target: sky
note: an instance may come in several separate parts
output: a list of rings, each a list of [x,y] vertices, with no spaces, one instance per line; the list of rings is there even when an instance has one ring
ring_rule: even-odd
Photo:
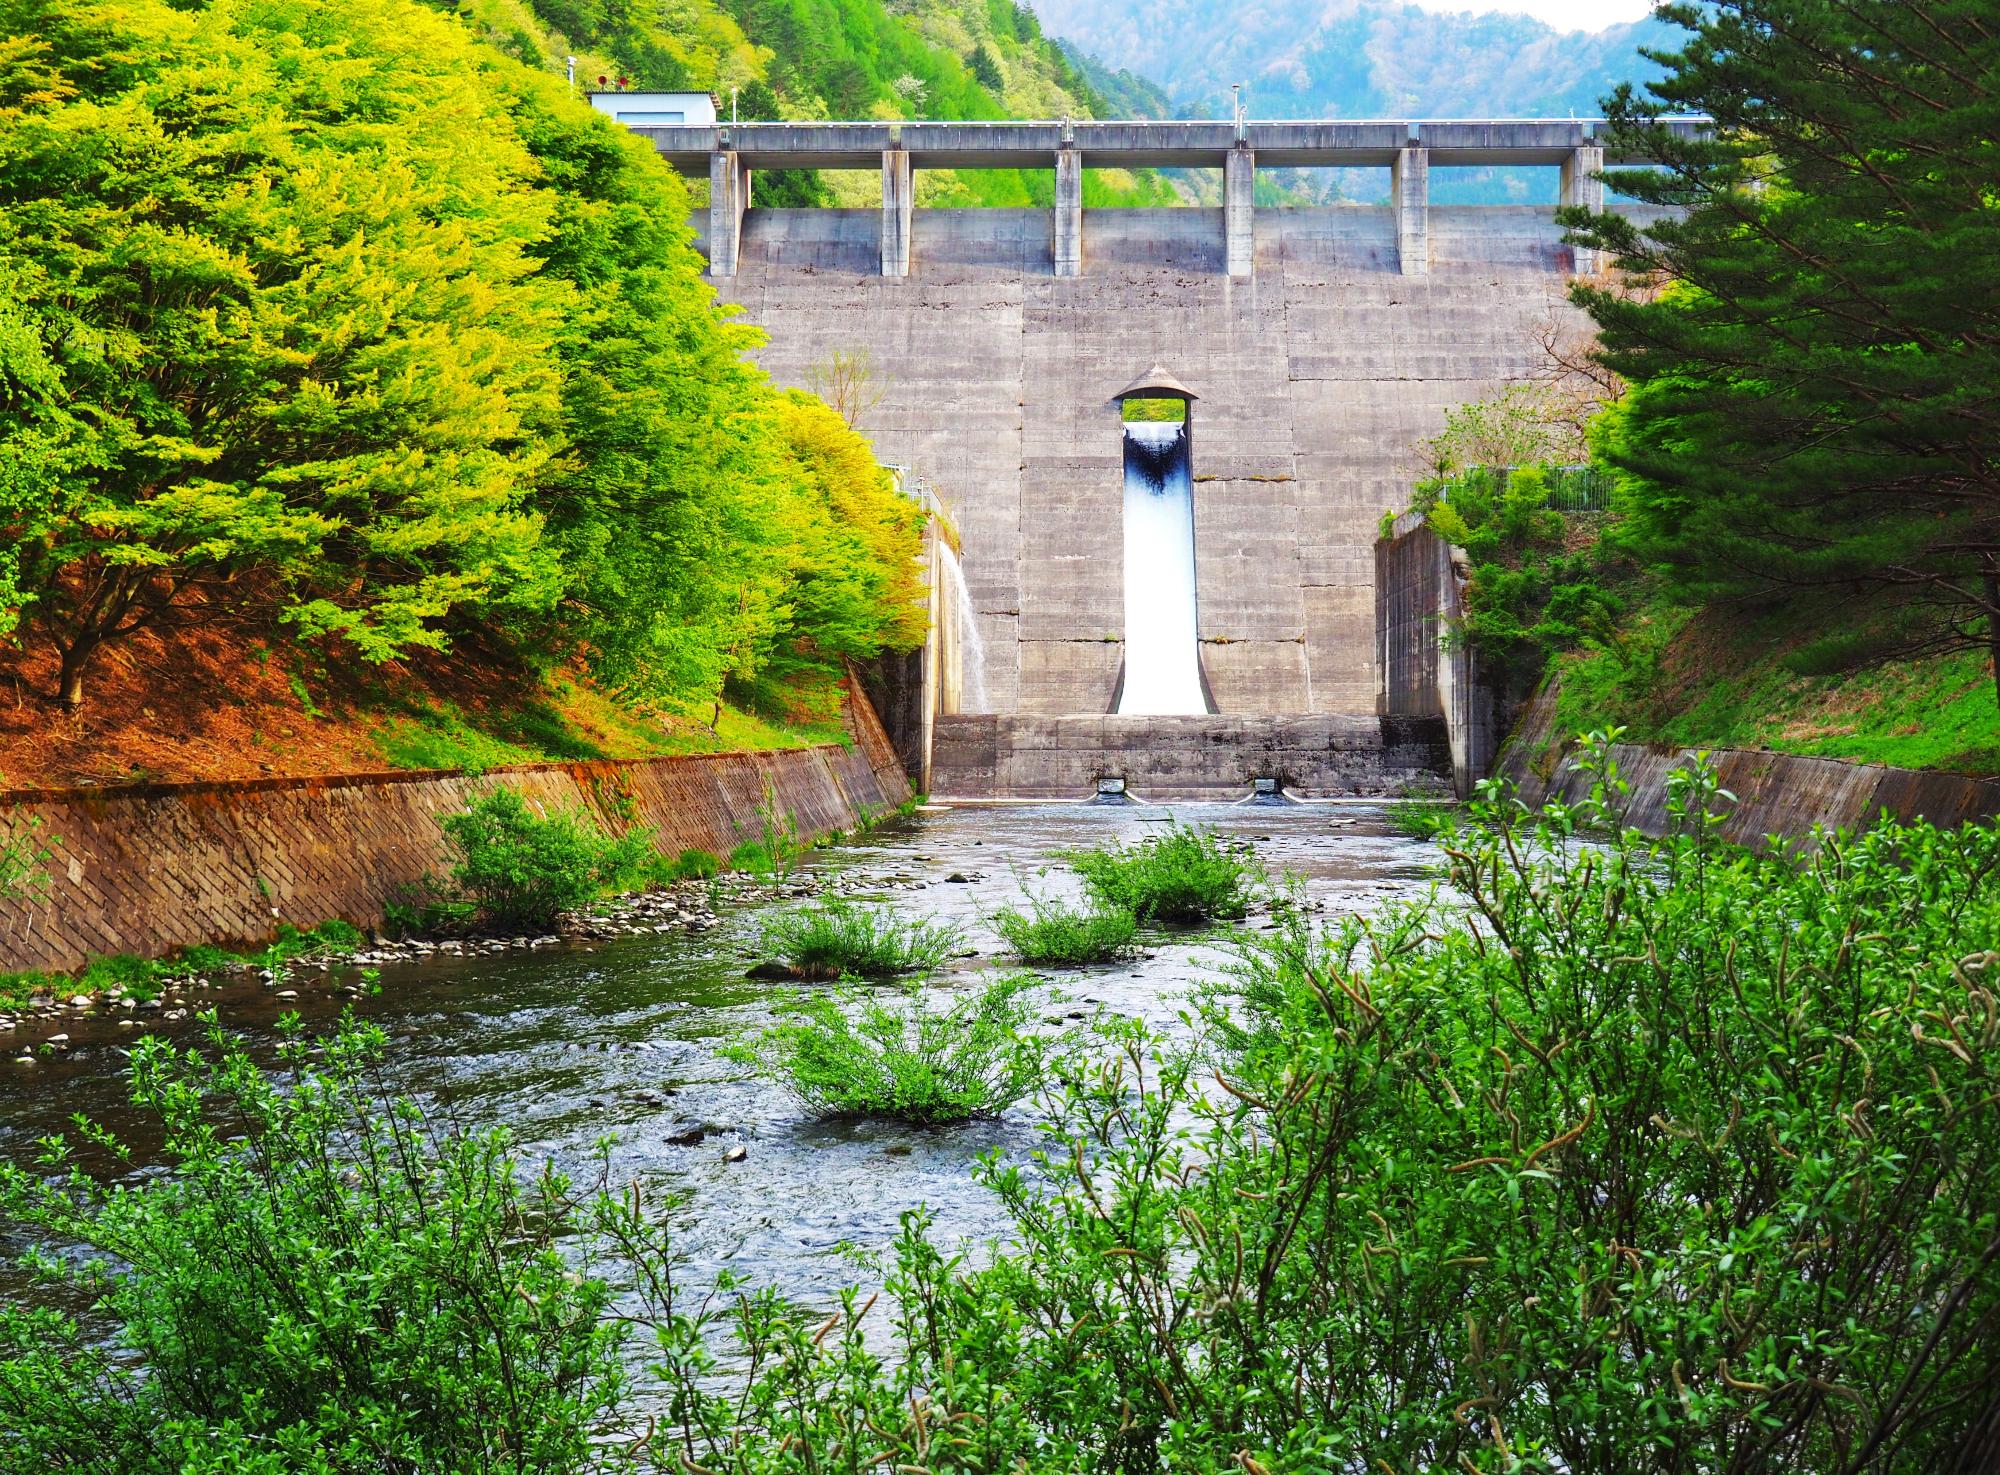
[[[1528,14],[1563,30],[1600,30],[1613,25],[1641,19],[1650,12],[1653,0],[1414,0],[1424,9],[1441,12],[1510,12]]]

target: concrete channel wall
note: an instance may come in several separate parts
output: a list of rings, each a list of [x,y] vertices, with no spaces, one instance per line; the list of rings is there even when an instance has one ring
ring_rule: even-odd
[[[1436,718],[1443,723],[1450,752],[1450,770],[1455,791],[1465,798],[1494,761],[1499,719],[1493,694],[1480,679],[1476,660],[1467,642],[1443,638],[1464,616],[1464,569],[1454,549],[1415,514],[1404,514],[1376,545],[1378,667],[1382,674],[1381,712],[1393,718]]]
[[[271,939],[281,922],[305,928],[335,916],[372,929],[404,888],[446,868],[446,847],[440,819],[496,785],[514,786],[539,810],[579,810],[607,829],[650,827],[664,855],[696,847],[725,855],[745,840],[761,838],[767,802],[788,813],[802,838],[816,838],[905,801],[911,792],[899,760],[865,698],[849,704],[851,743],[792,750],[512,767],[474,776],[454,771],[360,774],[329,778],[0,792],[0,835],[30,835],[49,852],[48,887],[39,897],[0,900],[0,971],[70,971],[96,956],[126,953],[152,957],[197,944],[250,945]]]
[[[1786,843],[1808,837],[1815,826],[1858,832],[1874,825],[1884,813],[1899,821],[1924,819],[1943,827],[2000,817],[2000,783],[1967,776],[1765,751],[1721,748],[1709,751],[1722,788],[1737,796],[1721,832],[1734,843],[1761,848],[1773,835]],[[1531,702],[1499,757],[1494,775],[1511,783],[1521,799],[1532,804],[1553,799],[1571,803],[1588,795],[1591,779],[1574,766],[1575,741],[1554,733],[1552,686]],[[1631,786],[1626,821],[1646,834],[1661,835],[1669,830],[1668,775],[1694,759],[1695,749],[1623,743],[1612,748],[1623,778]]]

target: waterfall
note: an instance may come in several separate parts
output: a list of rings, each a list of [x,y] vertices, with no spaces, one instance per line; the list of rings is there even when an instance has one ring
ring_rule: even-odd
[[[1117,711],[1122,714],[1165,715],[1204,714],[1207,710],[1198,661],[1192,482],[1184,422],[1133,422],[1125,425],[1124,490],[1125,674]]]
[[[968,714],[984,713],[988,708],[984,677],[985,650],[979,625],[959,559],[948,544],[941,539],[938,543],[939,564],[945,585],[946,602],[952,609],[956,628],[960,681],[959,711]]]

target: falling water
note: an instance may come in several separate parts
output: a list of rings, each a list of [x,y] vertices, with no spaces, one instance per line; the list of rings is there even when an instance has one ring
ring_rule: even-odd
[[[984,645],[978,622],[960,562],[949,545],[939,540],[940,565],[955,618],[960,666],[960,712],[970,714],[983,713],[988,709],[984,677]]]
[[[1126,614],[1125,675],[1117,711],[1122,714],[1167,715],[1202,714],[1208,710],[1198,665],[1192,488],[1185,424],[1172,422],[1135,422],[1125,425],[1124,568]]]

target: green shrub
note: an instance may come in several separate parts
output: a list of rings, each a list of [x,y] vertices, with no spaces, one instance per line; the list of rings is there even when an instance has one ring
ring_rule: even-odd
[[[73,993],[104,994],[149,999],[159,994],[161,977],[165,971],[164,966],[133,955],[112,955],[91,960],[68,989]]]
[[[712,879],[720,873],[723,865],[722,859],[712,852],[698,848],[690,848],[682,851],[673,864],[672,880],[701,879]]]
[[[182,949],[159,965],[166,976],[177,978],[190,978],[222,972],[243,962],[240,956],[219,947],[203,944]]]
[[[732,850],[728,859],[728,869],[759,875],[770,876],[777,874],[770,849],[762,841],[748,840],[739,844]]]
[[[1038,966],[1080,966],[1110,961],[1130,946],[1137,932],[1137,920],[1131,911],[1121,907],[1072,908],[1031,896],[1029,912],[1006,908],[997,914],[993,923],[1010,948],[1027,964]]]
[[[845,976],[880,978],[933,971],[942,965],[963,940],[960,928],[948,924],[901,921],[885,910],[836,900],[780,914],[766,923],[762,940],[764,949],[782,960],[798,976],[811,979],[833,979]]]
[[[1457,806],[1413,798],[1394,800],[1386,807],[1385,818],[1392,828],[1409,838],[1428,841],[1439,839],[1454,832],[1462,818]]]
[[[1038,1087],[1048,1073],[1051,1043],[1032,1033],[1031,978],[1002,979],[937,1010],[921,990],[889,1002],[874,994],[809,993],[783,1008],[779,1022],[766,1029],[755,1044],[724,1051],[730,1058],[755,1065],[783,1085],[815,1116],[876,1115],[923,1125],[946,1124],[999,1113]]]
[[[558,915],[596,897],[644,866],[654,856],[648,834],[635,830],[615,838],[606,835],[581,814],[560,812],[544,817],[531,812],[518,791],[499,786],[476,798],[464,812],[443,818],[442,825],[459,858],[452,869],[453,881],[475,902],[492,925],[509,929],[535,929],[548,927]]]
[[[1246,915],[1258,874],[1253,863],[1226,847],[1213,832],[1176,824],[1166,832],[1129,847],[1095,849],[1071,853],[1067,857],[1095,898],[1104,906],[1129,912],[1142,922],[1204,924],[1219,919],[1235,919]]]
[[[0,1164],[0,1220],[15,1234],[82,1247],[83,1254],[29,1253],[29,1265],[89,1319],[25,1302],[0,1304],[0,1467],[15,1471],[90,1468],[139,1475],[180,1472],[581,1471],[613,1465],[594,1447],[602,1419],[624,1387],[607,1288],[590,1269],[592,1207],[553,1175],[524,1183],[498,1130],[470,1135],[421,1118],[410,1105],[376,1095],[373,1065],[381,1035],[350,1024],[317,1060],[298,1038],[281,1048],[281,1074],[266,1074],[211,1023],[209,1058],[147,1037],[133,1047],[131,1101],[160,1140],[167,1173],[125,1180],[118,1160],[55,1140],[28,1171],[22,1162]],[[114,1145],[102,1130],[84,1130],[91,1149]],[[95,1178],[84,1160],[107,1163],[111,1178]]]

